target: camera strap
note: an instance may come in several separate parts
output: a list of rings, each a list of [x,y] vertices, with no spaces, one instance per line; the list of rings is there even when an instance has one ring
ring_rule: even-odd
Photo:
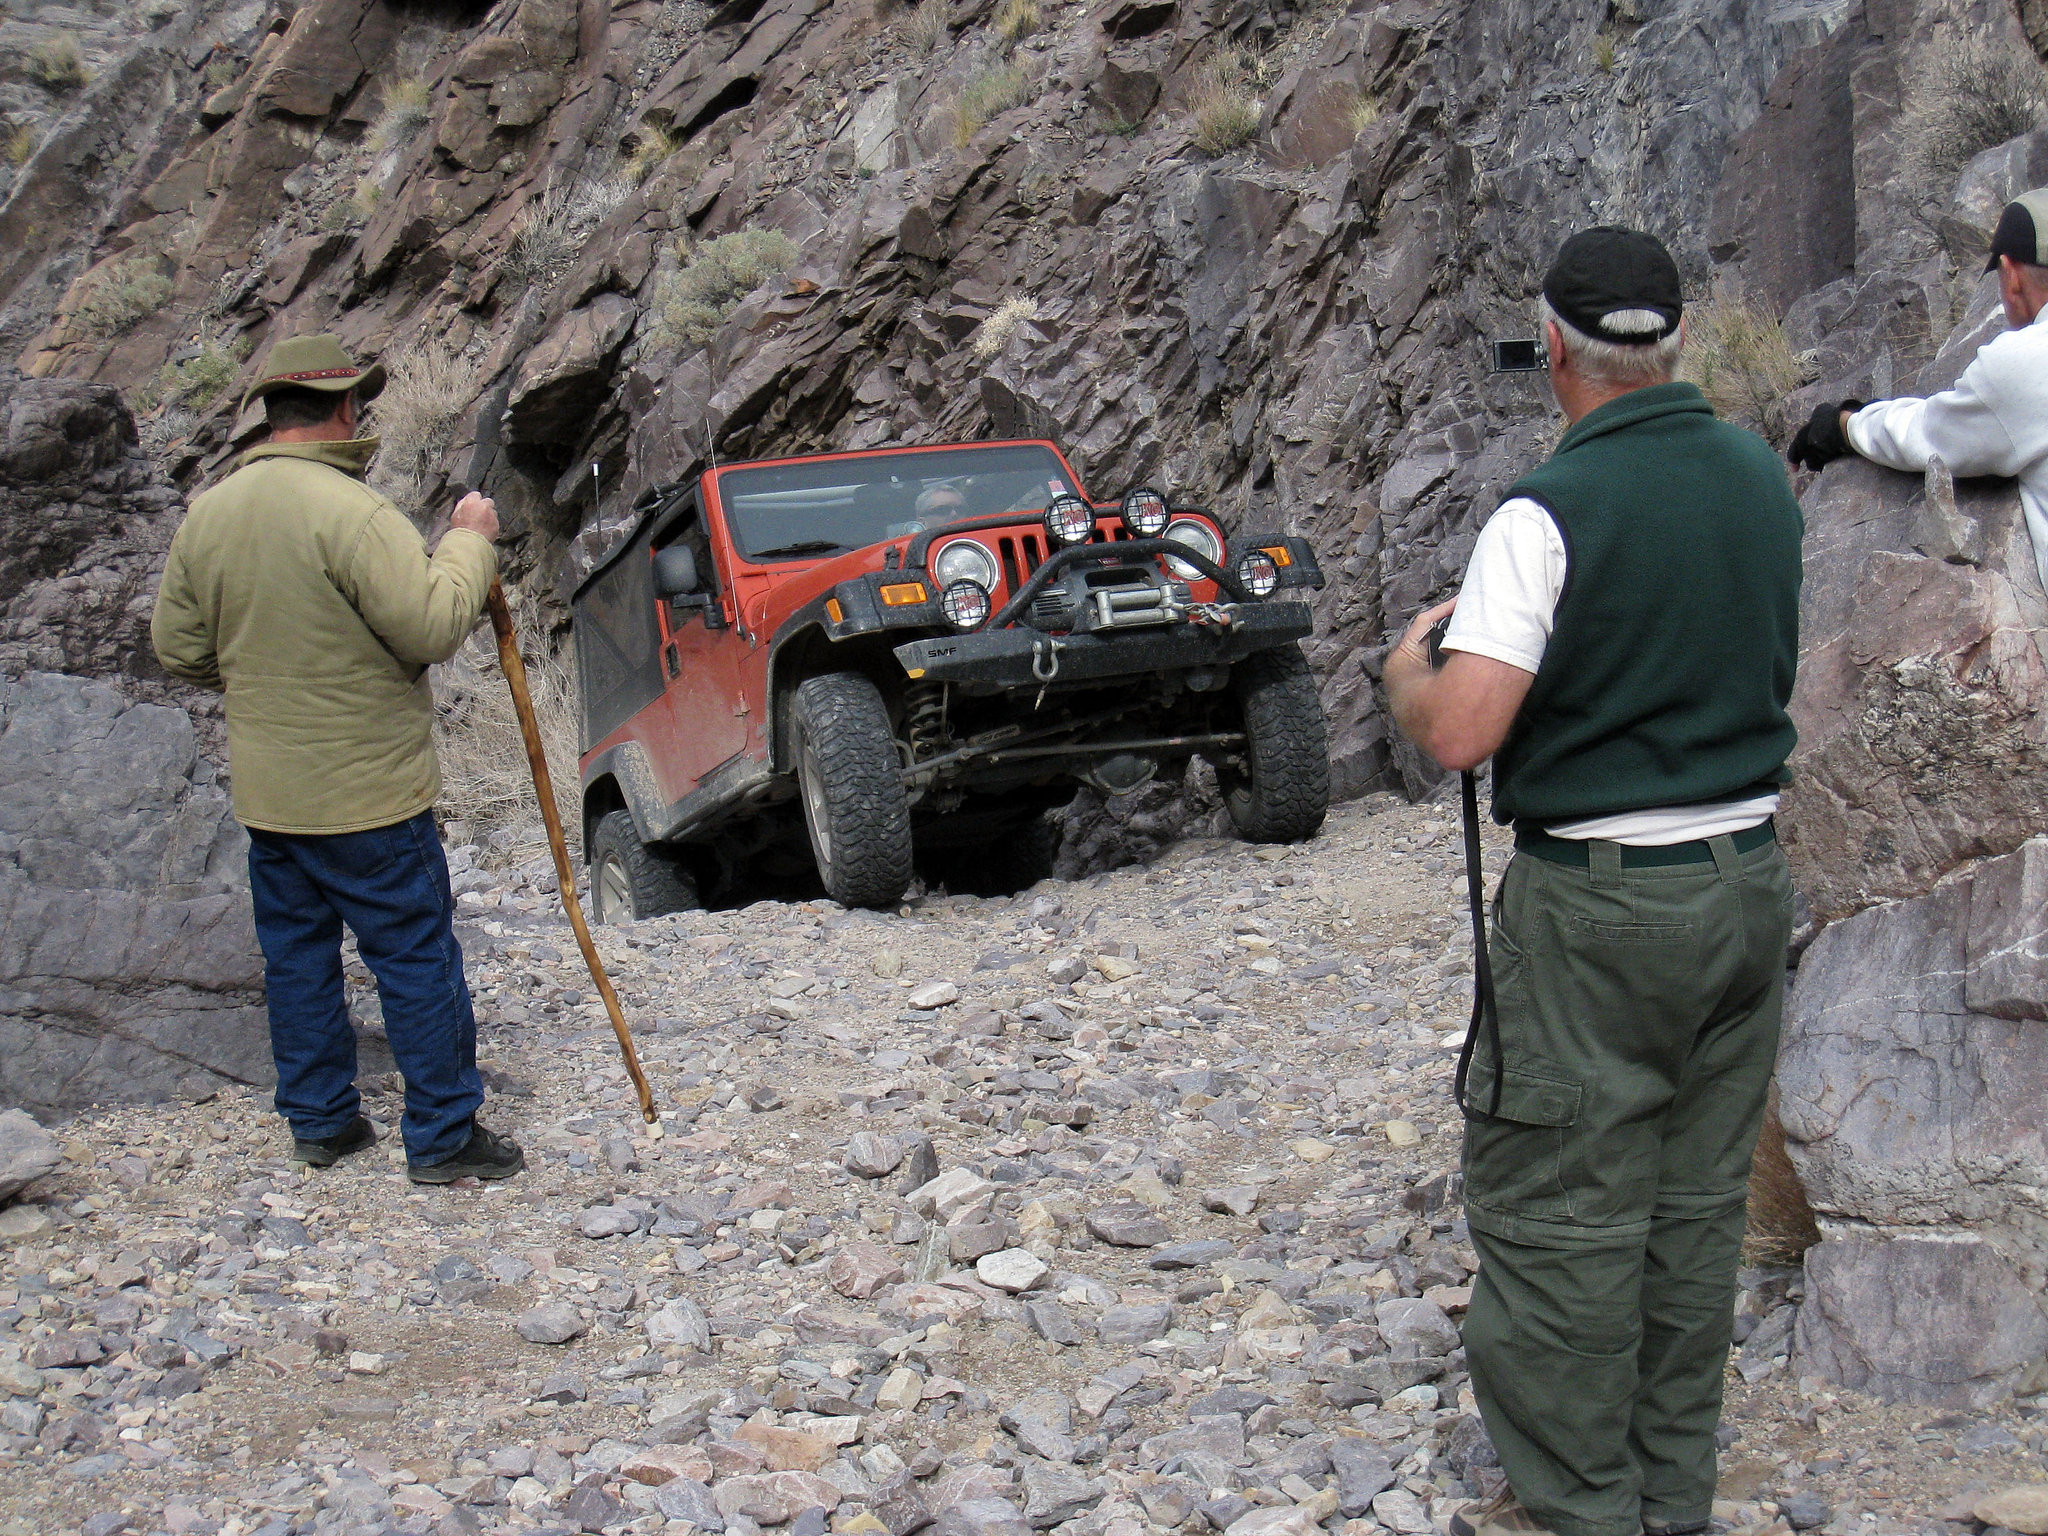
[[[1468,769],[1461,774],[1462,814],[1468,901],[1473,931],[1473,1009],[1454,1078],[1454,1101],[1466,1119],[1497,1119],[1500,1109],[1505,1070],[1487,936],[1476,773]],[[1489,1108],[1483,1113],[1475,1111],[1466,1098],[1467,1079],[1483,1023],[1487,1034],[1495,1068]]]

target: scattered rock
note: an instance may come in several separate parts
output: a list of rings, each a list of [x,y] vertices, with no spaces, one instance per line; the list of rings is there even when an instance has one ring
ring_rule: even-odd
[[[0,1114],[0,1203],[13,1199],[32,1184],[56,1170],[63,1160],[60,1144],[22,1109],[11,1109]]]
[[[976,1274],[984,1283],[1014,1294],[1029,1291],[1044,1283],[1050,1272],[1048,1267],[1026,1249],[1014,1248],[985,1255],[976,1262]]]
[[[515,1331],[528,1342],[547,1345],[567,1344],[588,1332],[590,1324],[580,1316],[575,1307],[565,1302],[554,1302],[538,1305],[521,1314],[514,1323]]]

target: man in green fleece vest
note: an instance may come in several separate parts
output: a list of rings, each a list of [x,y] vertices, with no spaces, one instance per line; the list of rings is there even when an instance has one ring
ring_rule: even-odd
[[[355,1040],[346,1007],[340,949],[345,924],[377,982],[386,1032],[407,1089],[402,1129],[410,1177],[419,1184],[511,1176],[524,1164],[520,1148],[475,1122],[483,1092],[475,1058],[475,1023],[452,922],[453,896],[431,809],[439,790],[427,665],[449,659],[477,623],[496,573],[494,504],[478,494],[464,496],[432,557],[409,519],[362,481],[378,442],[356,436],[357,406],[382,389],[382,366],[357,367],[333,336],[277,342],[247,400],[263,399],[271,434],[222,482],[196,498],[170,549],[152,626],[155,650],[168,672],[224,694],[235,815],[250,832],[249,868],[278,1082],[275,1105],[293,1130],[295,1160],[322,1168],[374,1144],[374,1130],[359,1111]]]
[[[1716,1479],[1716,1441],[1749,1170],[1776,1053],[1793,894],[1771,822],[1796,734],[1786,712],[1796,661],[1802,520],[1781,464],[1764,440],[1718,420],[1694,386],[1671,382],[1683,338],[1678,270],[1653,236],[1602,226],[1566,241],[1543,286],[1552,389],[1570,424],[1553,456],[1514,485],[1480,534],[1458,598],[1421,614],[1385,663],[1384,680],[1398,725],[1447,769],[1493,760],[1494,816],[1515,826],[1517,852],[1500,884],[1489,943],[1499,1024],[1498,1055],[1482,1030],[1466,1087],[1465,1208],[1481,1266],[1464,1330],[1473,1386],[1508,1484],[1498,1497],[1451,1517],[1453,1536],[1669,1536],[1708,1528]],[[1427,632],[1449,615],[1442,667],[1432,671]]]

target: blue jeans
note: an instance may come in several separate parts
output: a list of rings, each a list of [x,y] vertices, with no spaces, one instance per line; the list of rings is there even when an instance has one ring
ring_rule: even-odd
[[[330,835],[288,834],[250,829],[249,864],[256,930],[264,954],[272,1048],[278,1075],[275,1105],[300,1140],[332,1137],[346,1128],[359,1110],[355,1036],[346,1005],[340,949],[344,924],[356,934],[362,959],[377,981],[386,1033],[407,1092],[401,1132],[409,1160],[419,1165],[443,1161],[464,1149],[483,1094],[475,1056],[475,1020],[452,924],[454,905],[446,862],[430,810],[403,822],[362,832]]]

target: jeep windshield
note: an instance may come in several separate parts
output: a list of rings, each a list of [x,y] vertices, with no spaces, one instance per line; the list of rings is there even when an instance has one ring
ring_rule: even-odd
[[[1060,459],[1044,446],[1020,445],[940,449],[731,469],[721,473],[716,484],[731,537],[742,556],[753,561],[811,558],[848,551],[949,523],[1010,513],[1037,514],[1057,495],[1077,491]]]

